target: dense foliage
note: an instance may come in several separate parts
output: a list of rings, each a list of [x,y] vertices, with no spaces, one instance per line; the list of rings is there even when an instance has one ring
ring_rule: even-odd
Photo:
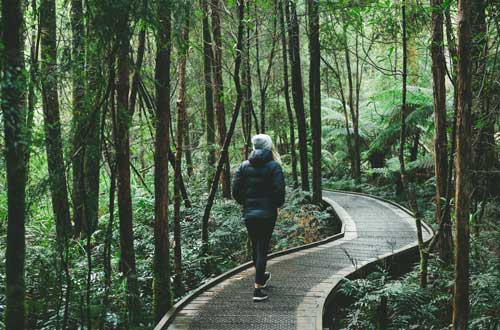
[[[401,276],[397,274],[391,275],[383,265],[379,265],[377,271],[362,279],[350,280],[344,279],[337,289],[344,299],[335,305],[336,311],[332,318],[335,329],[374,329],[382,326],[386,329],[448,329],[451,321],[452,303],[451,297],[453,291],[454,275],[453,268],[440,261],[437,255],[433,255],[429,266],[430,278],[428,287],[422,288],[419,284],[419,268],[414,264],[410,273]],[[500,215],[498,198],[485,203],[481,229],[475,228],[479,233],[471,242],[471,300],[470,329],[492,330],[500,327],[499,302],[495,297],[500,290],[499,250],[495,243],[500,239],[497,222]],[[329,185],[338,189],[368,192],[374,195],[404,203],[395,193],[394,187],[383,185],[375,185],[367,180],[359,186],[348,180],[342,180]],[[419,181],[417,186],[420,206],[424,209],[426,222],[432,225],[435,207],[433,200],[434,187],[431,179]],[[384,312],[380,313],[383,305],[385,307]]]
[[[387,329],[444,329],[460,314],[455,330],[498,328],[499,261],[498,230],[500,183],[500,18],[498,1],[492,0],[397,0],[34,0],[2,0],[1,5],[0,147],[5,150],[0,159],[0,328],[14,329],[24,322],[27,329],[147,329],[154,325],[173,303],[211,277],[248,260],[248,241],[239,208],[231,198],[231,175],[251,150],[250,137],[255,133],[269,133],[282,158],[288,189],[287,200],[280,213],[272,244],[275,251],[321,239],[339,230],[329,211],[319,207],[322,187],[368,192],[405,204],[440,234],[435,247],[420,246],[421,264],[405,277],[393,280],[382,270],[363,280],[346,283],[342,290],[355,301],[337,324],[350,329],[381,328],[377,315],[382,297],[387,303]],[[455,303],[456,292],[468,297]]]

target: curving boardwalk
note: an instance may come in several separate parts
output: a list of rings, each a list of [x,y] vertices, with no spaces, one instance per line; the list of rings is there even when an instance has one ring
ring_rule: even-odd
[[[368,196],[342,192],[324,191],[324,199],[333,206],[343,223],[343,237],[318,246],[276,257],[268,261],[268,270],[274,274],[268,289],[269,297],[268,301],[257,303],[252,302],[254,271],[252,267],[221,276],[216,285],[202,288],[193,295],[180,302],[164,317],[154,330],[166,329],[175,330],[184,329],[217,330],[228,329],[233,330],[240,329],[265,330],[294,329],[322,329],[323,308],[328,295],[342,278],[371,263],[417,246],[414,218],[397,205]],[[424,227],[424,241],[432,237],[431,230]]]

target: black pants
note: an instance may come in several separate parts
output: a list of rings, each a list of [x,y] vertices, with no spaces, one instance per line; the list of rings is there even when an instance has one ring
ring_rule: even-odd
[[[251,220],[246,220],[245,222],[252,245],[252,254],[253,262],[256,272],[255,279],[255,283],[263,285],[265,281],[264,276],[266,270],[267,256],[269,245],[274,228],[276,219],[253,219]]]

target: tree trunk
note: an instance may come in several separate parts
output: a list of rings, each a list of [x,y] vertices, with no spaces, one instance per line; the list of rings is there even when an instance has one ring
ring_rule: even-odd
[[[71,7],[72,48],[72,80],[73,85],[72,96],[73,116],[72,120],[73,138],[72,172],[73,176],[73,180],[72,184],[73,190],[72,194],[73,212],[73,216],[75,227],[75,234],[78,235],[82,229],[84,221],[84,201],[85,197],[84,188],[84,173],[83,168],[85,144],[81,141],[84,135],[85,105],[85,101],[84,72],[85,68],[84,47],[84,29],[82,0],[71,0]]]
[[[354,153],[351,139],[352,139],[350,131],[349,122],[349,116],[348,112],[346,99],[343,86],[341,72],[340,74],[340,69],[336,52],[333,52],[334,61],[335,63],[335,67],[332,66],[322,58],[323,62],[327,65],[334,74],[337,80],[338,85],[339,89],[338,93],[342,106],[344,116],[346,133],[346,140],[348,148],[349,156],[350,156],[351,176],[353,178],[355,178],[355,171],[356,165]]]
[[[25,252],[25,213],[26,209],[25,198],[26,177],[25,154],[25,146],[23,142],[25,138],[25,90],[26,84],[24,70],[24,62],[23,11],[22,0],[11,0],[1,2],[2,44],[2,62],[3,80],[1,84],[2,105],[4,125],[5,153],[5,160],[7,179],[7,228],[6,251],[6,299],[5,322],[6,330],[14,330],[25,327],[25,282],[24,278]]]
[[[353,80],[353,75],[351,67],[350,52],[349,46],[347,42],[347,32],[348,31],[344,30],[344,47],[346,66],[348,81],[348,101],[351,118],[353,126],[353,147],[352,151],[353,161],[353,177],[356,181],[360,180],[361,173],[360,166],[360,150],[359,127],[359,122],[357,106],[357,102],[354,101],[355,95]]]
[[[112,282],[112,266],[111,261],[113,230],[113,225],[115,217],[116,172],[117,172],[116,156],[112,156],[110,145],[106,144],[105,149],[105,155],[110,171],[110,178],[109,197],[108,208],[109,220],[106,229],[103,253],[104,285],[103,300],[102,299],[103,309],[101,316],[101,329],[105,329],[106,323],[106,318],[109,308],[109,298]],[[109,105],[112,128],[112,141],[116,143],[117,127],[116,119],[115,74],[115,69],[113,61],[110,61],[110,67],[109,72],[111,84],[110,88]]]
[[[405,157],[406,126],[407,108],[407,88],[408,66],[408,39],[407,28],[406,5],[406,0],[403,0],[401,7],[402,19],[402,42],[403,46],[402,73],[402,93],[400,131],[399,161],[400,165],[400,183],[402,191],[402,195],[406,198],[415,217],[418,243],[420,258],[420,287],[426,287],[427,285],[428,253],[424,245],[422,231],[422,226],[421,217],[413,188],[410,184],[406,174]]]
[[[201,4],[203,15],[202,21],[203,37],[203,56],[204,78],[205,105],[206,117],[206,140],[208,152],[208,163],[209,169],[207,179],[207,183],[211,178],[213,173],[212,172],[216,160],[215,149],[215,129],[213,100],[212,77],[212,72],[213,56],[212,45],[209,22],[208,1],[210,0],[201,0]]]
[[[244,158],[248,160],[249,153],[251,149],[251,136],[252,118],[252,114],[254,111],[253,105],[252,84],[250,62],[250,43],[251,37],[250,30],[250,25],[247,25],[246,32],[246,45],[243,57],[243,69],[242,76],[243,84],[242,88],[244,96],[244,112],[242,116],[242,125],[245,144],[244,151]],[[250,2],[247,2],[247,14],[250,18]],[[258,50],[258,39],[256,39],[256,50]],[[261,124],[265,123],[262,116],[261,118]],[[258,68],[258,59],[256,64]],[[262,114],[262,107],[261,109],[261,116]],[[256,28],[256,34],[257,32],[257,26]]]
[[[319,204],[322,202],[321,149],[321,91],[320,68],[320,51],[319,28],[319,0],[308,0],[309,24],[309,47],[310,59],[309,82],[309,95],[310,107],[312,148],[313,160],[312,164],[313,170],[312,180],[313,192],[313,202]]]
[[[284,95],[289,124],[290,134],[290,151],[291,155],[292,175],[294,183],[294,188],[298,187],[297,160],[295,141],[295,128],[293,115],[290,102],[289,88],[288,67],[288,60],[286,40],[285,20],[284,16],[285,16],[283,5],[285,0],[279,0],[279,8],[280,22],[283,66]]]
[[[155,322],[159,321],[172,305],[173,300],[170,281],[170,270],[168,214],[169,197],[168,192],[168,154],[170,142],[169,131],[170,103],[169,104],[170,90],[171,34],[171,2],[162,1],[157,4],[157,16],[159,30],[156,37],[157,46],[155,75],[156,85],[156,130],[155,153],[155,213],[154,236],[155,247],[153,271],[153,314]]]
[[[42,79],[42,93],[46,147],[53,212],[55,217],[56,223],[57,235],[59,242],[63,246],[71,230],[71,227],[65,170],[63,155],[61,133],[61,127],[59,111],[58,86],[56,36],[56,23],[55,0],[42,0],[40,10],[41,46],[41,69],[44,79]]]
[[[120,243],[121,253],[120,266],[122,273],[127,277],[127,304],[129,320],[132,324],[136,324],[140,315],[139,297],[134,244],[132,202],[131,198],[129,126],[131,121],[131,114],[129,110],[129,42],[130,33],[128,22],[128,8],[123,8],[123,12],[117,13],[117,28],[116,35],[118,46],[117,54],[118,58],[117,65],[117,152],[117,182],[120,236]]]
[[[219,143],[221,147],[224,143],[226,134],[226,118],[224,104],[224,95],[222,71],[222,45],[221,26],[219,12],[221,10],[220,5],[220,0],[211,0],[212,12],[212,23],[214,46],[214,60],[213,64],[214,76],[214,95],[215,111],[217,118],[219,137]],[[223,196],[228,199],[231,198],[230,181],[230,168],[228,154],[224,160],[223,172],[221,177],[223,192]]]
[[[472,37],[471,32],[472,0],[458,0],[458,59],[457,92],[458,96],[457,103],[457,152],[455,164],[456,177],[455,188],[455,215],[456,219],[455,246],[455,280],[453,300],[453,310],[452,325],[455,330],[467,330],[469,302],[469,226],[471,191],[471,182],[470,178],[471,162],[471,106],[472,102],[471,75],[471,59]]]
[[[74,171],[78,172],[74,178],[73,186],[81,191],[74,191],[74,199],[78,204],[74,205],[82,217],[80,223],[75,223],[75,235],[80,234],[81,230],[90,235],[96,229],[98,218],[99,186],[99,179],[101,152],[100,129],[102,101],[100,95],[103,89],[102,83],[103,79],[100,56],[102,56],[101,46],[98,39],[98,22],[92,17],[87,20],[87,35],[85,41],[85,59],[80,60],[84,63],[86,71],[82,79],[87,80],[87,89],[81,93],[83,109],[73,109],[79,113],[73,121],[74,125],[73,147],[76,157],[73,165]],[[83,193],[83,205],[80,199]]]
[[[188,177],[192,177],[194,174],[194,168],[192,156],[192,150],[190,124],[190,120],[189,115],[187,109],[184,113],[184,130],[183,145],[186,161],[187,173]],[[182,181],[181,187],[183,184],[182,175],[181,177],[181,183]]]
[[[292,90],[293,102],[297,121],[299,142],[301,177],[301,186],[303,191],[309,191],[308,170],[307,139],[307,130],[305,113],[304,108],[304,101],[302,76],[300,60],[299,28],[295,2],[286,0],[285,11],[288,28],[289,40],[289,50],[291,63],[292,83]]]
[[[145,50],[146,36],[146,28],[143,23],[140,30],[138,39],[138,43],[137,54],[134,69],[130,94],[129,111],[132,117],[135,112],[137,96],[141,79],[141,70],[143,62]],[[141,15],[143,19],[147,17],[146,12],[148,8],[148,0],[143,0],[142,2]]]
[[[28,96],[28,111],[26,121],[26,137],[25,160],[26,172],[29,173],[29,169],[31,152],[30,147],[32,142],[34,118],[37,99],[35,88],[36,88],[38,74],[38,55],[40,36],[39,15],[39,11],[37,11],[37,4],[36,0],[31,0],[31,7],[33,12],[34,18],[38,23],[31,33],[31,38],[32,40],[30,50],[30,62]]]
[[[223,167],[225,157],[227,157],[229,145],[234,132],[243,97],[241,88],[239,75],[243,50],[243,29],[244,7],[244,0],[238,0],[238,31],[236,49],[236,55],[234,73],[233,77],[236,91],[236,100],[228,133],[222,147],[221,153],[211,185],[210,192],[207,201],[202,220],[202,255],[206,258],[209,252],[208,239],[208,229],[210,213],[214,201],[218,183]]]
[[[178,14],[187,16],[182,19],[178,50],[178,71],[177,69],[178,79],[177,115],[176,146],[176,151],[174,171],[174,269],[175,273],[174,280],[174,288],[175,296],[181,296],[185,293],[182,283],[182,257],[181,234],[181,207],[180,184],[182,169],[182,158],[183,138],[185,125],[186,107],[186,66],[188,54],[189,32],[189,10],[185,7],[183,12]]]
[[[432,42],[431,47],[432,65],[434,104],[435,140],[434,138],[435,158],[436,192],[435,196],[436,208],[436,222],[439,223],[443,222],[445,226],[438,242],[438,251],[441,260],[448,264],[451,264],[452,251],[451,220],[449,216],[449,212],[445,212],[442,201],[446,196],[448,181],[447,144],[446,101],[446,89],[445,85],[446,73],[446,62],[444,54],[443,16],[442,11],[442,0],[431,0],[432,13],[431,30],[431,34]]]
[[[274,9],[273,22],[273,27],[271,35],[271,49],[269,55],[267,66],[264,77],[262,77],[260,66],[260,53],[259,30],[260,22],[258,21],[259,15],[257,12],[258,3],[255,3],[255,16],[256,22],[255,22],[256,64],[260,97],[260,131],[256,122],[256,127],[258,132],[266,133],[266,112],[267,90],[268,89],[271,76],[271,71],[273,64],[277,39],[276,37],[277,29],[278,5],[277,0],[273,0]],[[250,1],[248,6],[250,9]],[[248,14],[250,17],[250,10]]]
[[[499,176],[492,173],[499,166],[498,149],[495,142],[495,123],[498,117],[493,110],[492,102],[496,103],[494,95],[499,92],[495,92],[494,82],[498,74],[498,70],[495,66],[496,60],[492,63],[487,60],[497,54],[490,54],[489,34],[486,17],[488,1],[484,0],[473,0],[472,33],[473,40],[472,55],[472,93],[473,97],[472,110],[473,147],[473,176],[472,181],[477,182],[472,198],[474,205],[478,205],[481,200],[485,200],[496,188]],[[481,217],[479,215],[474,217],[475,222],[474,227],[475,232],[479,232]],[[478,213],[477,206],[474,206],[474,211]]]

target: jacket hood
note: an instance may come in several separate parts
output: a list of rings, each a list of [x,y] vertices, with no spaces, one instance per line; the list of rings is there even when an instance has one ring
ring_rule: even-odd
[[[249,157],[249,162],[254,166],[262,166],[264,165],[273,159],[272,153],[270,150],[264,149],[259,149],[252,151],[252,152]]]

